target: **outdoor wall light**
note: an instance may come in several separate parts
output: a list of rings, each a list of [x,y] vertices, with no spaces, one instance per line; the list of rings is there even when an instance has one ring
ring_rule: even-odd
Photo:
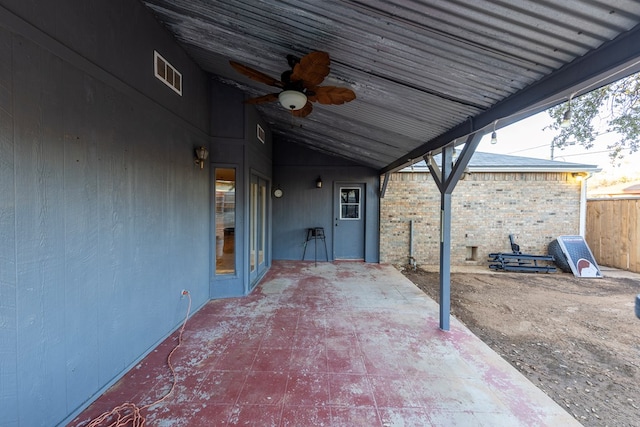
[[[316,188],[322,188],[322,180],[320,176],[319,175],[316,181]]]
[[[199,165],[201,170],[202,169],[203,169],[205,161],[208,157],[209,153],[207,149],[203,146],[200,147],[195,149],[195,164]]]
[[[279,102],[284,108],[291,111],[300,110],[305,106],[307,102],[307,98],[305,94],[301,92],[294,90],[285,90],[278,95]]]
[[[582,181],[586,178],[587,174],[588,173],[582,172],[575,172],[571,175],[578,181]]]

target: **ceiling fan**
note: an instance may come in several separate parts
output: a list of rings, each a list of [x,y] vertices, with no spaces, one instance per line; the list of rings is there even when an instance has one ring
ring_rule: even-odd
[[[298,117],[305,117],[312,112],[312,102],[323,104],[339,105],[357,98],[355,94],[351,89],[334,86],[319,86],[329,73],[330,69],[330,60],[328,52],[314,51],[300,58],[287,54],[287,60],[291,69],[283,72],[278,80],[247,66],[231,60],[230,65],[238,72],[258,82],[282,89],[280,93],[273,93],[249,99],[244,102],[252,104],[279,101],[282,106]]]

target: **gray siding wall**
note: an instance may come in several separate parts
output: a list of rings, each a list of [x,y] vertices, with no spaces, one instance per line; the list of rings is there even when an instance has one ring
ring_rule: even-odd
[[[177,44],[172,36],[139,1],[125,0],[60,0],[48,2],[39,0],[0,0],[0,15],[3,19],[3,26],[19,29],[23,35],[53,52],[63,60],[71,62],[98,77],[110,78],[111,84],[120,88],[119,82],[125,84],[122,89],[129,88],[168,109],[199,129],[208,130],[210,125],[208,75],[199,68]],[[153,76],[153,53],[155,49],[183,75],[183,97],[178,96]],[[77,64],[77,57],[83,58],[83,64]],[[60,43],[51,45],[51,39]]]
[[[182,288],[190,290],[195,310],[209,298],[209,174],[193,164],[193,147],[209,143],[208,79],[176,46],[169,36],[136,1],[87,2],[77,1],[39,2],[22,0],[2,3],[19,17],[0,7],[0,161],[0,381],[0,426],[52,426],[64,421],[128,369],[151,348],[179,326],[186,313],[187,300],[179,298]],[[153,49],[157,49],[184,74],[184,97],[178,96],[152,76]]]
[[[281,188],[285,195],[281,198],[277,199],[272,196],[273,228],[273,259],[296,260],[302,257],[307,227],[324,227],[329,259],[333,261],[334,183],[364,183],[366,191],[365,198],[365,262],[379,262],[379,176],[376,170],[351,163],[343,159],[322,154],[297,145],[276,140],[274,146],[273,188]],[[314,259],[315,244],[310,244],[307,249],[306,260]],[[318,244],[318,260],[325,260],[324,247]],[[323,185],[321,189],[316,188],[315,183],[318,176],[322,177]]]
[[[213,262],[210,294],[211,298],[237,297],[248,294],[251,289],[249,270],[249,260],[247,256],[249,244],[249,217],[250,177],[252,173],[270,182],[272,171],[272,138],[268,125],[260,116],[254,106],[244,104],[245,94],[240,90],[213,80],[211,84],[213,101],[211,125],[212,139],[210,160],[212,167],[236,168],[236,221],[235,240],[236,274],[215,276]],[[257,139],[257,127],[259,123],[266,135],[264,143]],[[270,253],[267,253],[267,265],[270,265]],[[215,220],[213,216],[211,227],[215,230]],[[215,237],[212,236],[211,245],[215,245]],[[211,254],[215,253],[215,248],[211,247]],[[270,226],[270,215],[266,218]]]

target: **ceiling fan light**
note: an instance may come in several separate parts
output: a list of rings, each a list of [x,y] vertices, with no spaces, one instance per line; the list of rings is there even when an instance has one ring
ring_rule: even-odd
[[[285,109],[290,110],[300,110],[306,105],[307,99],[306,95],[304,93],[294,90],[285,90],[279,94],[278,98],[280,103]]]

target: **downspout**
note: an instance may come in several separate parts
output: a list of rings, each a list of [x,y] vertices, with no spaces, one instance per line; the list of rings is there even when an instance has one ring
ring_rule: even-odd
[[[581,193],[580,197],[579,220],[579,235],[586,239],[586,225],[587,203],[587,180],[592,177],[592,173],[588,173],[581,181]]]

